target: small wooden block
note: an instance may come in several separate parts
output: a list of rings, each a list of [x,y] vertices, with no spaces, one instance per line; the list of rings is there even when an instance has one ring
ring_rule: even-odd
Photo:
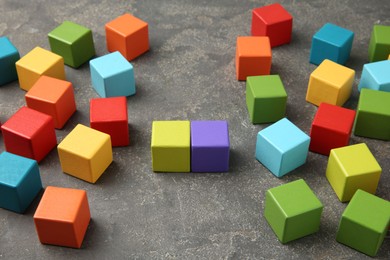
[[[76,248],[80,248],[82,244],[87,228],[91,218],[89,206],[86,192],[83,190],[48,186],[45,191],[34,215],[34,222],[39,239],[41,243]]]
[[[26,103],[28,107],[46,114],[52,116],[54,120],[54,124],[56,129],[61,129],[76,110],[76,106],[73,87],[71,82],[66,81],[46,76],[41,76],[38,80],[29,91],[25,94]]]
[[[246,80],[247,76],[269,75],[271,70],[272,56],[270,42],[268,37],[237,37],[236,54],[236,76],[238,80]]]
[[[382,170],[380,166],[368,148],[366,144],[361,143],[359,144],[333,149],[331,150],[326,171],[326,176],[330,184],[341,202],[349,202],[357,190],[360,189],[370,193],[375,194]]]
[[[57,144],[53,118],[45,114],[27,107],[22,107],[1,126],[6,151],[25,157],[33,159],[40,162]]]
[[[19,53],[17,49],[11,42],[8,38],[8,37],[3,36],[5,37],[0,37],[0,86],[13,81],[17,80],[17,74],[15,64],[20,58],[20,57]]]
[[[88,182],[95,183],[111,163],[113,159],[112,151],[111,140],[109,135],[101,132],[80,124],[78,124],[63,140],[57,147],[60,161],[63,172]]]
[[[366,64],[364,65],[358,88],[359,92],[363,88],[369,88],[369,89],[385,91],[390,92],[390,60],[384,60]]]
[[[322,102],[334,105],[341,106],[348,100],[351,94],[355,75],[355,71],[332,61],[326,59],[311,73],[306,96],[306,101],[307,101],[317,106],[319,106]]]
[[[31,51],[24,56],[18,61],[16,63],[16,67],[19,80],[20,88],[27,91],[33,86],[40,76],[44,75],[56,78],[65,80],[65,76],[64,59],[60,56],[44,49],[37,47]]]
[[[42,185],[38,165],[36,161],[6,152],[2,152],[0,155],[0,207],[9,210],[20,213],[24,213],[28,207],[40,191],[42,189]]]
[[[384,60],[389,56],[390,52],[390,26],[380,25],[374,25],[373,28],[369,44],[369,62],[373,62],[377,61]]]

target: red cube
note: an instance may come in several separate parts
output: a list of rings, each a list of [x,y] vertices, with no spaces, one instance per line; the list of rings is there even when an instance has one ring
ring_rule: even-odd
[[[36,161],[40,162],[57,144],[54,126],[54,119],[50,116],[27,107],[22,107],[1,126],[6,151],[15,154],[36,160]]]
[[[112,146],[125,146],[129,145],[128,115],[127,112],[127,102],[125,97],[112,97],[108,98],[101,98],[91,99],[90,104],[90,126],[94,129],[105,133],[110,135],[111,137]]]
[[[325,103],[321,103],[314,118],[312,125],[310,134],[311,138],[310,146],[309,147],[310,151],[318,153],[325,155],[329,155],[331,149],[349,145],[349,141],[355,117],[355,111],[337,106]]]
[[[292,31],[293,18],[287,10],[285,10],[283,6],[277,3],[257,8],[252,10],[252,21],[251,32],[252,36],[268,36],[270,39],[271,47],[277,46],[290,43],[291,39]]]

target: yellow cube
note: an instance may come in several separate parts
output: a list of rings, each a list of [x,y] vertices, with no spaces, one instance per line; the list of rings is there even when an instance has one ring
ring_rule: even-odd
[[[190,121],[154,121],[152,125],[151,150],[152,154],[152,167],[155,172],[190,172]]]
[[[39,78],[40,76],[44,75],[60,79],[65,80],[64,59],[60,56],[42,48],[36,47],[28,53],[18,61],[16,63],[16,67],[19,80],[20,88],[27,91],[30,89]]]
[[[350,200],[358,189],[361,189],[372,194],[375,194],[382,170],[380,166],[370,151],[365,143],[357,144],[331,150],[326,171],[326,176],[337,196],[341,202],[346,202]]]
[[[57,147],[61,165],[63,172],[88,182],[95,183],[103,173],[113,160],[111,141],[110,135],[101,132],[80,124],[78,124],[65,138]]]
[[[342,106],[349,98],[351,94],[355,75],[355,71],[342,65],[326,59],[311,73],[308,86],[306,97],[306,101],[318,106],[323,102],[328,103],[333,105]]]

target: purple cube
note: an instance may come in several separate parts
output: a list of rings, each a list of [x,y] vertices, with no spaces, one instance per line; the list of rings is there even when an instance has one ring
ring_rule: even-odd
[[[191,121],[191,166],[192,172],[224,172],[228,171],[229,165],[229,150],[230,146],[228,128],[228,123],[225,121]]]

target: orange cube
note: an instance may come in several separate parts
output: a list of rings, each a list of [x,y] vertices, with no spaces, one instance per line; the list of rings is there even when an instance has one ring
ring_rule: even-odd
[[[71,116],[76,110],[76,107],[74,93],[71,81],[70,82],[46,76],[41,76],[31,89],[27,92],[25,96],[27,107],[28,107],[46,114],[52,116],[54,120],[55,124],[55,128],[61,129]]]
[[[247,76],[269,75],[271,70],[272,56],[270,42],[269,37],[247,37],[237,37],[236,56],[236,75],[238,80],[246,80]]]
[[[145,22],[129,14],[124,14],[109,22],[105,25],[107,48],[109,52],[119,51],[126,59],[130,61],[144,53],[149,50],[148,24]]]
[[[45,191],[34,215],[34,222],[39,239],[41,243],[62,246],[77,248],[80,248],[84,238],[91,216],[86,192],[83,190],[48,186]]]

